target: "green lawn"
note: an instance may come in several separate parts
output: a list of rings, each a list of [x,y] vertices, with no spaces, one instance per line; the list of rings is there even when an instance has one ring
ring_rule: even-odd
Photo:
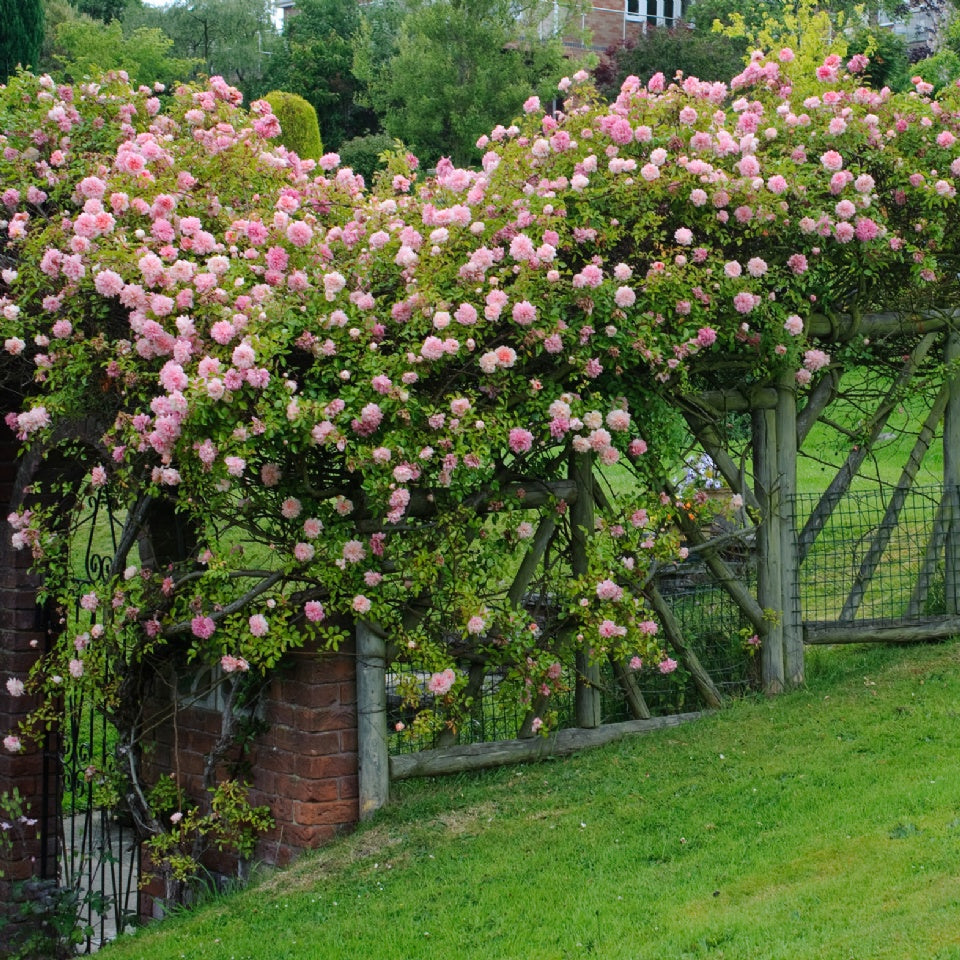
[[[103,951],[104,960],[330,958],[363,960],[625,958],[783,958],[789,960],[960,958],[960,643],[950,645],[810,651],[808,688],[773,700],[748,699],[692,725],[619,743],[575,758],[448,779],[400,784],[394,804],[365,827],[285,871],[262,875],[254,886],[153,926]]]

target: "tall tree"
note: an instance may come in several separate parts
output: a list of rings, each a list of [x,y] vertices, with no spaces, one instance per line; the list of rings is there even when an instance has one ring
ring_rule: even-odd
[[[524,3],[504,0],[409,0],[391,58],[378,61],[359,45],[354,70],[369,84],[370,98],[387,132],[408,144],[428,162],[448,154],[459,164],[477,159],[476,139],[496,124],[517,114],[527,97],[536,92],[552,97],[558,77],[569,69],[564,56],[561,30],[552,18],[558,5],[534,0]]]
[[[2,26],[0,33],[0,83],[17,70],[18,65],[37,67],[44,37],[44,12],[42,0],[0,0],[0,22]]]
[[[173,41],[172,53],[177,57],[199,61],[199,71],[207,75],[220,75],[243,90],[246,95],[258,94],[269,88],[262,84],[262,74],[275,45],[276,33],[273,23],[273,0],[176,0],[163,8],[142,7],[125,16],[124,25],[129,29],[133,24],[159,28]]]
[[[127,0],[77,0],[76,7],[80,13],[84,13],[93,18],[109,23],[113,20],[123,20],[125,10],[128,5]]]
[[[271,57],[265,71],[265,83],[272,87],[296,93],[308,100],[316,109],[324,142],[328,148],[335,148],[344,141],[377,128],[377,119],[372,110],[360,104],[365,92],[353,72],[353,37],[361,28],[361,13],[356,0],[299,0],[296,15],[286,21],[282,42]],[[382,19],[384,11],[379,4],[375,15]]]
[[[68,0],[42,0],[44,12],[44,38],[40,55],[37,66],[39,72],[48,72],[53,73],[58,67],[57,53],[62,53],[57,44],[57,35],[59,28],[62,23],[76,19],[80,16],[75,6]]]
[[[190,78],[195,70],[196,62],[171,56],[173,43],[160,29],[143,27],[135,29],[129,36],[125,35],[120,22],[115,20],[106,25],[87,16],[81,16],[64,22],[58,27],[55,57],[67,79],[74,80],[101,70],[122,69],[138,82],[149,84],[155,82],[169,83]]]

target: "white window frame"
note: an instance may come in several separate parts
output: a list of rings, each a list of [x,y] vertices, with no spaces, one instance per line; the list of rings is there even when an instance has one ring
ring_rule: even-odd
[[[632,21],[642,21],[646,19],[646,9],[645,0],[624,0],[624,13],[625,19]]]

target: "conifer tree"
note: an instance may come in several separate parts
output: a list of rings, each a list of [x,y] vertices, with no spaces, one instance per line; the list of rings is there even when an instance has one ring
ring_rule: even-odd
[[[5,82],[8,77],[16,71],[18,65],[37,67],[44,36],[44,14],[42,0],[0,0],[0,21],[3,25],[0,35],[0,82]]]

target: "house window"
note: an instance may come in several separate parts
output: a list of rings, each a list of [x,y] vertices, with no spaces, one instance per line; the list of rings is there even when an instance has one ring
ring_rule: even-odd
[[[671,25],[682,16],[682,0],[625,0],[625,18],[629,20],[642,21],[650,25]]]

